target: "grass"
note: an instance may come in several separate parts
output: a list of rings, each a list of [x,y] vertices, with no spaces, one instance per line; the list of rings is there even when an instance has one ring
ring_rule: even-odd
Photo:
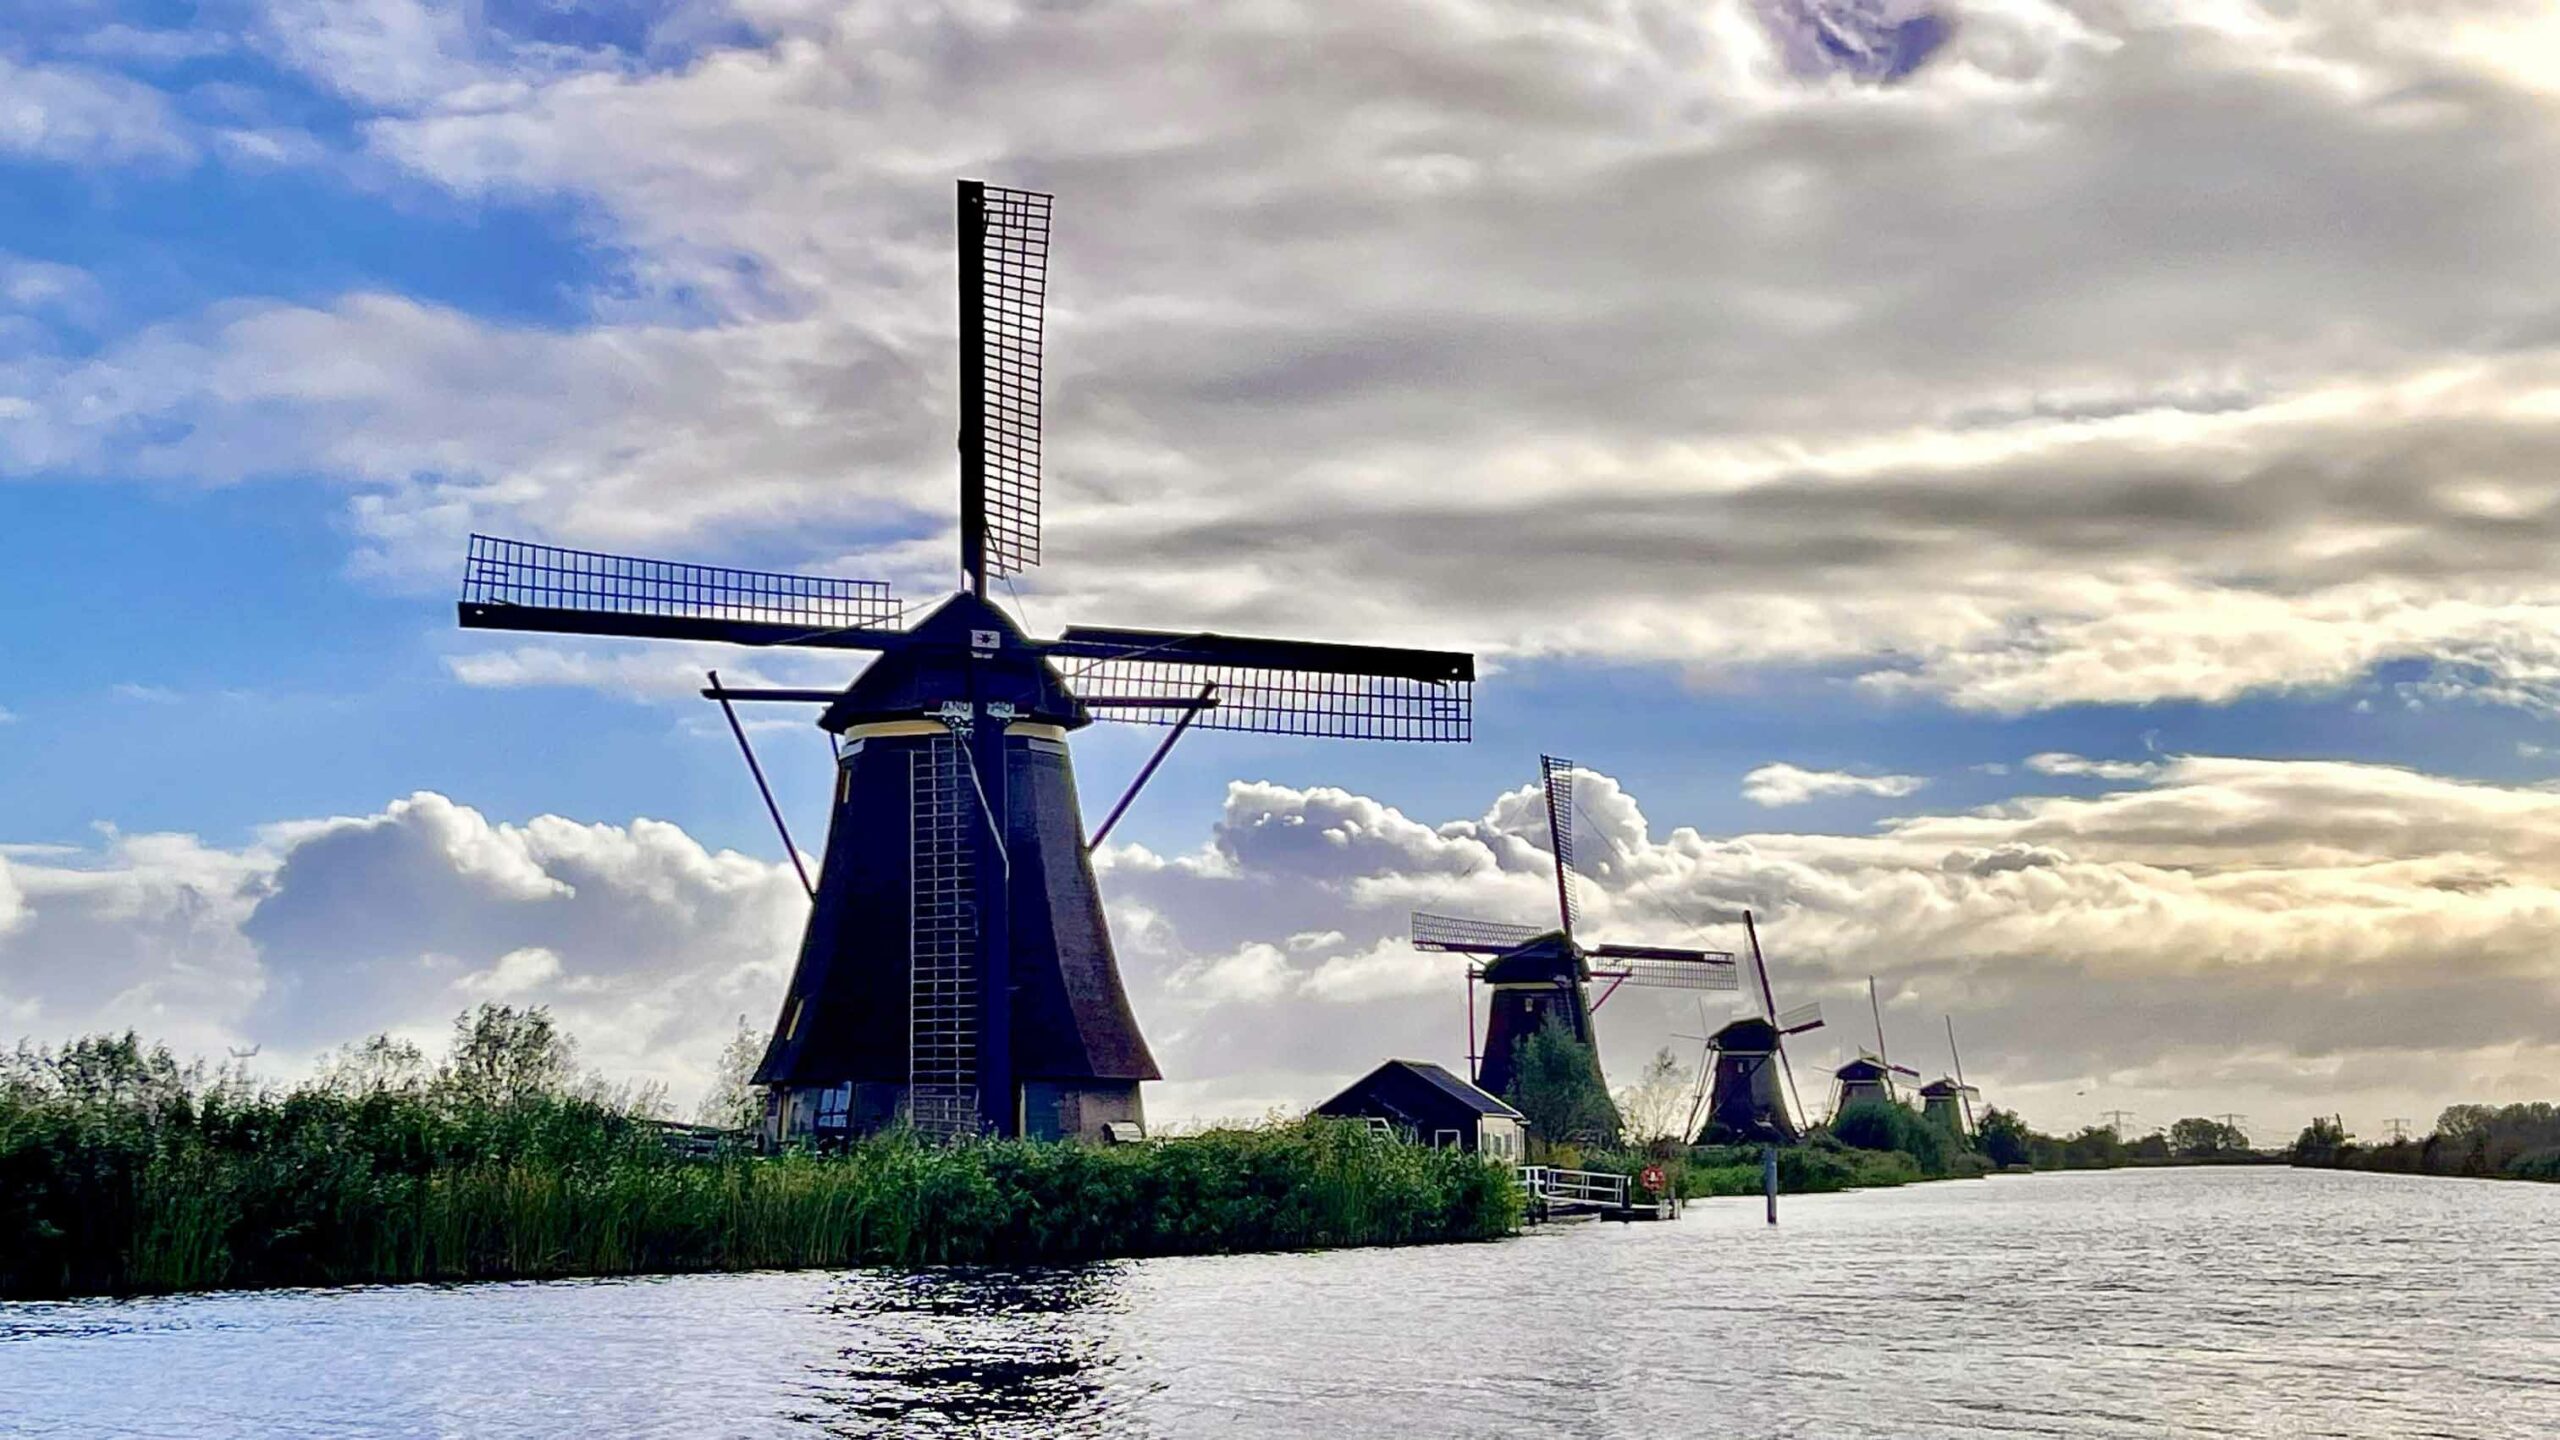
[[[676,1156],[638,1115],[605,1099],[545,1089],[512,1092],[437,1078],[348,1089],[318,1082],[279,1094],[209,1083],[129,1044],[105,1064],[67,1067],[24,1051],[0,1078],[0,1298],[383,1282],[482,1280],[764,1268],[1047,1262],[1092,1258],[1484,1240],[1514,1231],[1522,1197],[1504,1167],[1379,1137],[1359,1122],[1311,1120],[1218,1130],[1144,1146],[1105,1147],[1001,1140],[939,1147],[891,1133],[831,1154]]]

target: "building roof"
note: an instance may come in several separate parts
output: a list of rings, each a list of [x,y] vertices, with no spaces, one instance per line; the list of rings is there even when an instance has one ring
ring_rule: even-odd
[[[1578,948],[1569,945],[1561,931],[1549,931],[1534,937],[1488,961],[1482,968],[1482,979],[1490,984],[1548,983],[1569,984],[1586,978],[1586,968]]]
[[[1480,1115],[1524,1120],[1520,1112],[1499,1098],[1432,1062],[1391,1058],[1316,1108],[1323,1113],[1392,1076],[1422,1085],[1441,1098]]]

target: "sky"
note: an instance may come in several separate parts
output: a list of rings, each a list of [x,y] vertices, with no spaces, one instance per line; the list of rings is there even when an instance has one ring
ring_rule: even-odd
[[[1383,0],[1366,4],[487,0],[63,0],[0,28],[0,1042],[127,1028],[282,1078],[381,1030],[429,1041],[480,1000],[551,1005],[607,1076],[698,1093],[739,1021],[771,1022],[806,904],[700,678],[840,685],[843,657],[460,632],[451,607],[470,533],[880,580],[925,603],[956,583],[953,180],[1054,191],[1044,561],[1001,597],[1033,633],[1108,623],[1468,648],[1484,667],[1472,745],[1426,747],[1208,734],[1184,741],[1097,860],[1132,998],[1168,1076],[1148,1097],[1158,1119],[1247,1116],[1314,1103],[1381,1057],[1464,1054],[1461,970],[1402,942],[1411,908],[1544,920],[1547,840],[1529,793],[1542,751],[1583,765],[1583,890],[1597,938],[1733,948],[1756,912],[1782,1003],[1824,1002],[1806,1070],[1868,1045],[1871,974],[1894,1058],[1940,1071],[1951,1016],[1969,1080],[2043,1127],[2236,1111],[2265,1139],[2332,1111],[2367,1135],[2454,1103],[2560,1093],[2560,239],[2560,16],[2528,0]],[[808,715],[775,711],[753,733],[804,851],[823,834],[828,754]],[[1620,1081],[1701,1021],[1692,996],[1623,992],[1600,1015],[1603,1058]],[[1089,814],[1119,794],[1156,734],[1105,724],[1075,746]]]

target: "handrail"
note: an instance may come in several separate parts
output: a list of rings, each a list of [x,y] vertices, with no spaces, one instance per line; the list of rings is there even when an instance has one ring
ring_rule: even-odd
[[[1622,1174],[1529,1165],[1518,1166],[1519,1180],[1529,1197],[1554,1202],[1624,1207],[1628,1200],[1630,1178]]]

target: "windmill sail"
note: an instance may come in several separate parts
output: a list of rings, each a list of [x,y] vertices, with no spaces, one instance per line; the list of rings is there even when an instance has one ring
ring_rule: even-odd
[[[462,627],[844,649],[880,649],[894,642],[904,610],[887,583],[715,566],[596,552],[475,534],[469,540],[459,619]]]
[[[1545,932],[1531,926],[1415,912],[1411,917],[1411,943],[1417,951],[1499,954],[1517,948]]]
[[[1723,952],[1666,950],[1652,947],[1598,946],[1587,951],[1594,961],[1593,976],[1643,988],[1728,991],[1737,989],[1737,973],[1733,955]]]
[[[1463,742],[1471,738],[1473,657],[1465,653],[1158,631],[1073,626],[1045,647],[1078,695],[1106,695],[1125,700],[1101,719],[1167,725],[1181,718],[1178,706],[1124,706],[1126,698],[1188,699],[1215,685],[1218,703],[1192,722],[1199,729],[1398,741]]]
[[[985,579],[1015,575],[1040,562],[1042,337],[1052,196],[964,181],[960,203],[962,410],[962,521],[963,565],[983,595]]]
[[[1572,761],[1553,756],[1541,756],[1541,776],[1548,821],[1563,933],[1571,940],[1579,918],[1575,888],[1573,779],[1575,767]]]

